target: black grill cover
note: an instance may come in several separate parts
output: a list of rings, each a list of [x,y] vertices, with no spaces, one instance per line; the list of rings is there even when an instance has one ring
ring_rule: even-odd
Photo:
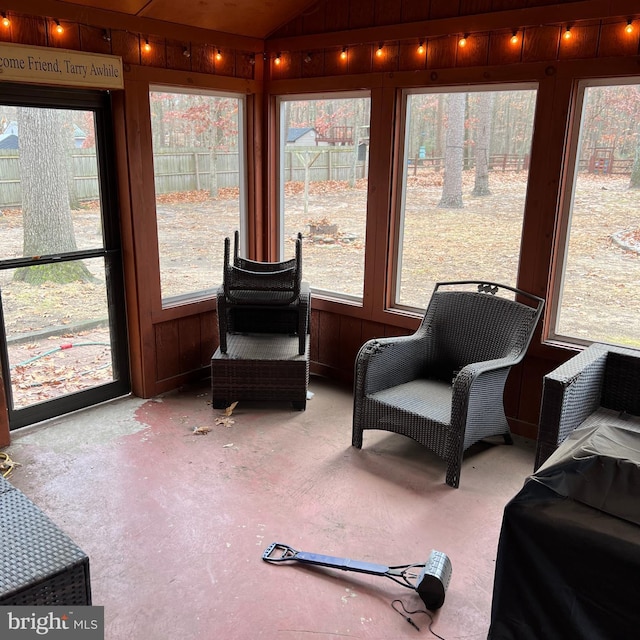
[[[629,417],[628,428],[605,426],[577,429],[525,484],[522,490],[505,506],[497,556],[489,640],[622,640],[637,637],[640,630],[640,428],[638,419]]]

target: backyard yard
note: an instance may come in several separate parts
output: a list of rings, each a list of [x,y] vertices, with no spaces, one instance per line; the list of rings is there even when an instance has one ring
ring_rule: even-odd
[[[408,180],[398,300],[408,306],[425,307],[435,283],[440,280],[483,279],[516,285],[526,174],[517,172],[492,174],[491,196],[472,197],[473,173],[464,175],[464,208],[440,210],[441,174],[427,171]],[[581,175],[575,197],[568,265],[565,274],[559,330],[566,335],[640,346],[640,256],[638,252],[640,217],[637,206],[637,192],[628,189],[628,178]],[[13,381],[31,401],[45,398],[50,379],[67,392],[109,379],[108,329],[90,324],[105,318],[104,273],[101,263],[87,264],[98,282],[32,285],[12,280],[10,271],[0,272],[0,288],[12,363],[19,364],[12,372]],[[286,185],[285,253],[292,253],[294,232],[302,231],[304,276],[313,286],[361,297],[364,267],[366,181],[362,181],[352,189],[344,183],[312,183],[306,207],[300,182]],[[221,281],[223,241],[237,226],[237,194],[227,190],[214,200],[205,191],[161,196],[157,205],[158,219],[168,221],[159,237],[164,295],[182,292],[186,278],[192,290],[213,288]],[[22,222],[19,208],[0,211],[0,255],[20,255]],[[91,247],[99,236],[99,211],[89,204],[73,213],[78,247]],[[310,228],[321,223],[335,226],[327,235]],[[53,329],[50,334],[39,336],[43,326]],[[82,348],[61,348],[72,343]]]

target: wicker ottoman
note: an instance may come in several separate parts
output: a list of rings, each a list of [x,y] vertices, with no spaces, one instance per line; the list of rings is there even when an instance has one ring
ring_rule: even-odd
[[[291,402],[296,410],[306,409],[306,403],[309,374],[309,339],[307,335],[305,354],[298,354],[298,338],[276,334],[253,334],[251,335],[229,335],[228,340],[227,352],[222,354],[218,347],[212,358],[212,403],[214,408],[221,409],[236,401],[248,400],[253,401],[261,401],[274,400]]]
[[[35,605],[58,606],[91,605],[91,596],[89,569],[89,560],[86,554],[63,532],[27,497],[3,478],[0,478],[0,568],[0,605],[30,606]]]

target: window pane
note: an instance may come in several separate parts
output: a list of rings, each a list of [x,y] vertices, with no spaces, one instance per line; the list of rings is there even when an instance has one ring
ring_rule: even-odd
[[[20,258],[24,256],[49,255],[103,247],[102,222],[93,112],[50,108],[2,105],[0,109],[0,225],[2,236],[2,259]],[[60,229],[59,233],[43,233],[47,229]]]
[[[640,210],[637,203],[640,190],[640,83],[612,86],[594,86],[585,88],[579,137],[574,172],[574,186],[570,206],[565,258],[559,307],[556,311],[556,336],[640,347]]]
[[[107,298],[107,277],[104,258],[90,258],[85,260],[56,263],[55,267],[88,272],[91,278],[77,278],[70,282],[26,282],[19,272],[26,268],[0,270],[0,288],[9,367],[7,374],[11,382],[13,408],[18,409],[111,382],[118,378],[113,366],[112,335],[110,328],[110,310]],[[80,300],[81,304],[69,302]]]
[[[536,95],[533,89],[437,93],[414,93],[407,96],[406,123],[398,276],[395,299],[397,305],[422,308],[426,306],[436,282],[451,280],[488,280],[512,286],[516,283]]]
[[[199,92],[168,92],[157,88],[150,92],[150,97],[161,286],[163,303],[171,302],[181,296],[191,296],[214,290],[222,280],[224,239],[240,228],[245,189],[244,161],[242,156],[243,142],[243,98]]]
[[[284,244],[284,258],[293,256],[295,238],[298,232],[303,233],[303,277],[314,290],[361,300],[363,295],[365,234],[369,147],[370,98],[357,96],[322,99],[286,100],[281,103],[281,168]]]

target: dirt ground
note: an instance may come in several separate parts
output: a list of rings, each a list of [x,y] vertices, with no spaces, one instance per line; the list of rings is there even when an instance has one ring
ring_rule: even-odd
[[[437,280],[480,279],[516,285],[526,183],[526,173],[492,173],[489,197],[472,197],[473,174],[464,175],[463,209],[439,209],[442,175],[432,172],[410,178],[407,190],[398,299],[402,305],[425,307]],[[637,251],[640,219],[636,192],[627,189],[628,178],[583,176],[578,184],[573,212],[573,232],[568,247],[569,265],[564,275],[563,313],[558,322],[559,332],[583,338],[640,345],[640,255]],[[0,272],[0,289],[8,338],[18,338],[10,360],[23,367],[11,373],[24,387],[24,393],[37,397],[47,376],[59,380],[60,393],[75,390],[71,375],[64,373],[84,367],[81,384],[94,384],[110,375],[108,349],[98,344],[88,344],[79,349],[59,348],[63,344],[104,343],[106,333],[93,329],[71,329],[107,315],[103,292],[104,270],[100,261],[89,261],[97,283],[46,284],[38,287],[12,281],[12,272]],[[365,256],[366,182],[361,180],[354,190],[337,183],[313,185],[305,207],[301,184],[288,185],[285,191],[285,256],[293,254],[293,239],[299,230],[304,234],[303,253],[304,277],[315,288],[342,292],[361,299]],[[214,201],[204,192],[161,198],[157,206],[163,295],[169,296],[218,286],[222,273],[223,239],[237,228],[238,206],[236,194],[226,193]],[[21,256],[21,211],[5,210],[0,213],[0,252],[3,258]],[[78,248],[92,247],[100,242],[99,210],[89,207],[73,213]],[[25,340],[24,335],[53,325],[61,330],[43,341]],[[336,225],[327,235],[316,229],[324,225]],[[53,351],[44,358],[38,354]]]

